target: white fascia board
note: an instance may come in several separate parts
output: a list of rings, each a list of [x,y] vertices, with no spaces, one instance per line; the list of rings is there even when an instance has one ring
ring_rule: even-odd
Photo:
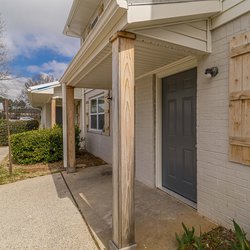
[[[70,24],[72,21],[72,19],[74,15],[76,10],[79,3],[79,0],[74,0],[69,13],[66,23],[64,27],[63,32],[64,35],[68,35],[67,32],[68,34]],[[76,37],[78,37],[77,34]],[[71,36],[73,36],[72,34]]]
[[[60,87],[61,85],[58,81],[54,81],[56,82],[53,82],[42,84],[37,85],[29,87],[28,90],[29,92],[45,94],[49,94],[54,93],[54,88],[56,87]]]
[[[178,18],[178,17],[182,18],[189,17],[195,18],[203,16],[211,16],[221,11],[221,5],[219,0],[212,0],[208,1],[197,1],[177,3],[155,4],[128,6],[128,23],[134,23],[143,22],[154,21],[162,19],[169,20]]]
[[[213,17],[211,23],[211,30],[215,29],[237,18],[240,16],[245,14],[249,12],[250,10],[250,0],[242,0],[244,1],[239,1],[236,5],[235,2],[230,1],[230,5],[228,6],[224,5],[223,7],[228,9],[223,9],[223,11],[222,13],[218,15]]]

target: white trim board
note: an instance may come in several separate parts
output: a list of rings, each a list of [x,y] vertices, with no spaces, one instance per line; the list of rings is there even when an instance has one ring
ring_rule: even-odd
[[[208,17],[213,15],[221,11],[221,6],[220,1],[215,0],[210,0],[206,1],[196,1],[177,3],[173,3],[157,4],[137,5],[133,5],[128,7],[128,23],[151,22],[158,20],[163,19],[170,21],[176,18],[178,19],[181,17],[196,19],[202,17]]]
[[[250,0],[241,0],[234,4],[234,6],[231,2],[233,1],[230,1],[231,6],[227,6],[226,5],[227,9],[224,9],[223,12],[218,15],[217,15],[211,19],[211,30],[215,29],[247,13],[250,11]],[[228,1],[229,3],[229,0]]]

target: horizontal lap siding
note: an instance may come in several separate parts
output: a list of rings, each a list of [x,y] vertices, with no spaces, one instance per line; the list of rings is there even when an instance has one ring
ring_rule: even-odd
[[[232,226],[232,221],[233,217],[239,224],[243,226],[246,232],[250,235],[250,167],[235,163],[229,162],[229,128],[228,124],[229,92],[229,43],[233,36],[250,30],[250,13],[249,13],[217,29],[212,32],[212,54],[204,57],[199,61],[198,67],[197,120],[197,136],[198,192],[198,212],[225,226]],[[220,72],[215,78],[207,79],[204,74],[205,69],[212,66],[218,66]]]

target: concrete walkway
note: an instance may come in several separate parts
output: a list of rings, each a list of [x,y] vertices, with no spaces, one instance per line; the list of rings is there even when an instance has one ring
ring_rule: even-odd
[[[8,154],[8,147],[0,147],[0,165],[4,159]]]
[[[73,202],[61,174],[55,174],[21,181],[14,183],[0,186],[0,250],[24,249],[28,250],[43,249],[49,250],[53,249],[78,250],[97,250],[96,245],[88,230],[87,226]]]
[[[135,200],[136,236],[137,250],[176,250],[177,248],[175,237],[175,232],[179,233],[183,232],[181,224],[183,222],[190,228],[194,226],[198,235],[200,231],[205,232],[216,226],[198,214],[196,210],[186,205],[174,198],[159,190],[150,188],[136,181],[135,194]],[[109,241],[112,236],[112,174],[112,170],[110,166],[99,166],[97,167],[92,167],[80,170],[76,173],[68,175],[64,174],[67,182],[78,204],[102,249],[108,248]]]

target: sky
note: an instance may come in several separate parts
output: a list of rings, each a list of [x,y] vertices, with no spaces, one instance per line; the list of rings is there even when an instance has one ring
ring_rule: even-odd
[[[14,80],[2,82],[0,82],[0,88],[8,88],[9,95],[13,98],[18,95],[24,83],[27,79],[41,73],[50,74],[59,80],[67,66],[79,49],[80,43],[79,39],[68,37],[62,34],[63,29],[67,19],[73,0],[0,0],[0,10],[1,16],[5,24],[5,41],[8,50],[9,64],[10,71]]]

